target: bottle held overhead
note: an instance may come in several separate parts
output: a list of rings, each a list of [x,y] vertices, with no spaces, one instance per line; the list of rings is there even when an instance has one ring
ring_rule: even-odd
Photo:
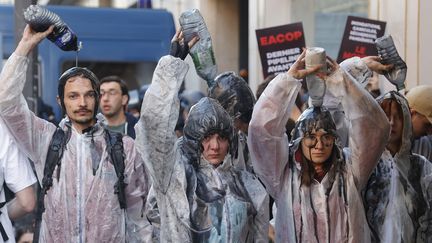
[[[192,58],[198,75],[205,80],[206,80],[210,87],[213,81],[217,74],[217,68],[213,50],[211,37],[204,20],[198,9],[193,9],[182,13],[179,20],[185,38],[185,42],[188,43],[193,37],[198,36],[200,41],[191,48],[190,53]]]
[[[322,106],[323,102],[323,98],[326,90],[325,82],[320,78],[314,74],[306,76],[306,80],[308,91],[312,106],[318,107]],[[326,58],[326,53],[324,48],[318,47],[314,47],[310,48],[307,48],[306,52],[305,61],[306,68],[310,68],[314,67],[318,65],[322,65],[319,71],[325,72],[327,71]]]
[[[46,37],[61,49],[65,51],[79,51],[81,48],[81,42],[78,42],[78,39],[76,35],[58,15],[41,6],[37,5],[30,5],[24,12],[24,16],[25,22],[29,24],[32,29],[38,32],[42,32],[48,29],[51,25],[55,25],[53,32]]]
[[[394,66],[390,71],[384,74],[385,77],[400,90],[406,88],[404,83],[406,78],[407,72],[407,66],[398,53],[395,45],[391,36],[392,35],[385,35],[375,40],[376,47],[379,55],[382,59],[382,64],[393,64]]]

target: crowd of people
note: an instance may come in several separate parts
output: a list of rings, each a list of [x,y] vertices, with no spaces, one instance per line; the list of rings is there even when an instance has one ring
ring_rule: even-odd
[[[22,94],[28,62],[27,56],[53,29],[37,33],[27,25],[19,44],[4,66],[0,76],[0,132],[3,138],[0,153],[0,178],[16,197],[7,204],[4,189],[0,193],[0,242],[16,242],[11,221],[36,209],[34,228],[18,230],[28,240],[34,231],[33,242],[269,242],[432,242],[432,138],[432,86],[424,85],[413,88],[406,95],[394,90],[374,98],[364,85],[373,73],[384,74],[395,68],[392,64],[383,64],[378,56],[350,58],[339,64],[327,57],[328,71],[322,71],[321,66],[305,67],[305,50],[287,72],[272,76],[259,87],[257,100],[245,80],[234,72],[223,72],[213,80],[206,80],[209,94],[192,98],[185,94],[179,94],[189,66],[184,60],[193,46],[200,40],[197,36],[185,44],[182,31],[177,31],[173,38],[170,53],[160,59],[144,97],[138,118],[126,112],[129,98],[126,82],[116,75],[99,79],[86,67],[74,67],[61,74],[58,83],[58,101],[64,116],[58,126],[35,115],[28,107]],[[306,104],[307,91],[303,81],[307,75],[316,75],[326,86],[323,105],[315,106]],[[40,188],[36,194],[34,185],[38,181]]]

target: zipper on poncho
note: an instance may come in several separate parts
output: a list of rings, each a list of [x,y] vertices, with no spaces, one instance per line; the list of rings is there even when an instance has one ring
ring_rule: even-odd
[[[83,140],[83,134],[77,135],[77,150],[76,148],[77,154],[77,175],[76,179],[77,191],[77,214],[78,232],[78,237],[77,242],[81,243],[85,242],[85,226],[84,222],[85,212],[84,197],[85,199],[83,181],[85,170],[83,164],[83,160],[85,157],[85,144]]]

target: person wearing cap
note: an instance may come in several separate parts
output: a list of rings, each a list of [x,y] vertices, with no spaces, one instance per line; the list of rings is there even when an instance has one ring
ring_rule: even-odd
[[[289,142],[285,133],[285,125],[290,115],[290,111],[301,85],[301,80],[307,75],[316,72],[321,66],[305,69],[304,62],[305,53],[304,51],[286,73],[280,74],[269,84],[255,105],[249,127],[248,142],[255,172],[264,184],[268,192],[275,200],[277,210],[275,218],[276,242],[370,242],[370,232],[366,219],[360,193],[364,187],[384,148],[389,134],[389,123],[384,113],[373,98],[354,81],[371,72],[363,58],[354,63],[352,58],[345,61],[356,69],[358,75],[354,76],[342,69],[333,61],[328,63],[331,71],[328,75],[320,73],[318,75],[325,80],[327,88],[336,98],[340,99],[350,124],[349,148],[342,149],[334,120],[326,107],[310,107],[303,112],[296,124],[291,142]]]
[[[432,164],[424,157],[411,152],[411,143],[413,135],[412,118],[413,111],[409,108],[407,100],[398,92],[392,91],[377,99],[379,103],[385,113],[391,125],[390,136],[385,149],[363,192],[365,211],[372,234],[372,242],[432,242],[432,213],[431,209],[432,203]]]
[[[421,85],[413,88],[405,95],[408,101],[411,113],[413,130],[413,138],[415,139],[413,145],[413,152],[425,156],[428,160],[432,161],[432,85]]]
[[[102,113],[105,117],[107,121],[107,129],[125,134],[126,134],[135,140],[135,133],[134,126],[138,120],[138,119],[131,114],[126,111],[129,98],[128,88],[125,81],[119,77],[114,75],[105,77],[100,80],[100,109]]]
[[[233,157],[236,151],[236,138],[232,119],[226,110],[214,99],[205,97],[192,107],[184,127],[184,136],[178,139],[174,131],[179,113],[179,103],[178,92],[188,70],[188,66],[184,59],[188,54],[188,47],[193,45],[197,41],[196,37],[182,46],[182,34],[179,30],[173,38],[170,55],[161,58],[155,70],[151,84],[144,98],[139,122],[135,126],[137,137],[135,141],[138,149],[141,153],[153,179],[153,186],[160,215],[160,242],[267,242],[268,219],[266,215],[267,211],[259,211],[259,204],[264,196],[254,187],[247,186],[259,184],[259,180],[245,170],[238,170],[232,166]],[[178,53],[175,49],[181,49]]]
[[[149,185],[142,157],[137,153],[132,139],[126,136],[119,138],[123,144],[124,161],[124,173],[118,177],[110,157],[105,138],[107,134],[100,117],[96,117],[99,99],[98,78],[87,68],[75,67],[68,70],[61,75],[58,85],[58,101],[65,116],[58,126],[64,133],[65,148],[50,180],[52,185],[45,196],[44,205],[39,205],[45,208],[40,226],[39,237],[34,241],[45,242],[113,242],[142,241],[146,235],[146,223],[141,216]],[[16,142],[26,155],[33,161],[40,184],[45,186],[45,166],[53,135],[57,128],[54,124],[37,117],[28,107],[22,94],[28,63],[27,55],[49,34],[53,31],[53,25],[46,32],[36,32],[27,25],[24,30],[23,35],[15,51],[6,62],[0,76],[0,113]],[[125,203],[121,204],[115,188],[121,177],[125,185]]]

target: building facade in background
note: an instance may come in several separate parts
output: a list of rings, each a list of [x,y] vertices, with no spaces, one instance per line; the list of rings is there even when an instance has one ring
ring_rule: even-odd
[[[391,34],[399,52],[408,65],[408,73],[406,83],[407,90],[421,84],[432,84],[432,80],[428,76],[428,68],[432,62],[432,50],[428,44],[432,42],[432,32],[429,27],[432,22],[432,1],[428,0],[248,0],[152,0],[151,4],[153,8],[163,8],[171,11],[178,26],[178,17],[183,11],[193,8],[198,8],[204,17],[212,36],[215,54],[219,72],[230,71],[238,72],[242,69],[247,69],[249,76],[248,81],[253,91],[263,79],[263,77],[255,33],[255,29],[264,28],[302,21],[305,33],[306,45],[323,47],[331,57],[336,58],[338,53],[347,16],[351,15],[369,18],[387,22],[386,33]],[[49,4],[83,5],[89,7],[116,7],[120,8],[135,7],[142,1],[130,0],[82,0],[78,1],[68,0],[41,0],[40,3]],[[198,78],[195,72],[190,71],[186,78],[186,89],[206,91],[206,84]],[[393,88],[386,82],[381,82],[381,89],[386,90]],[[0,4],[13,1],[0,0]],[[189,64],[193,65],[192,61],[188,58]]]

